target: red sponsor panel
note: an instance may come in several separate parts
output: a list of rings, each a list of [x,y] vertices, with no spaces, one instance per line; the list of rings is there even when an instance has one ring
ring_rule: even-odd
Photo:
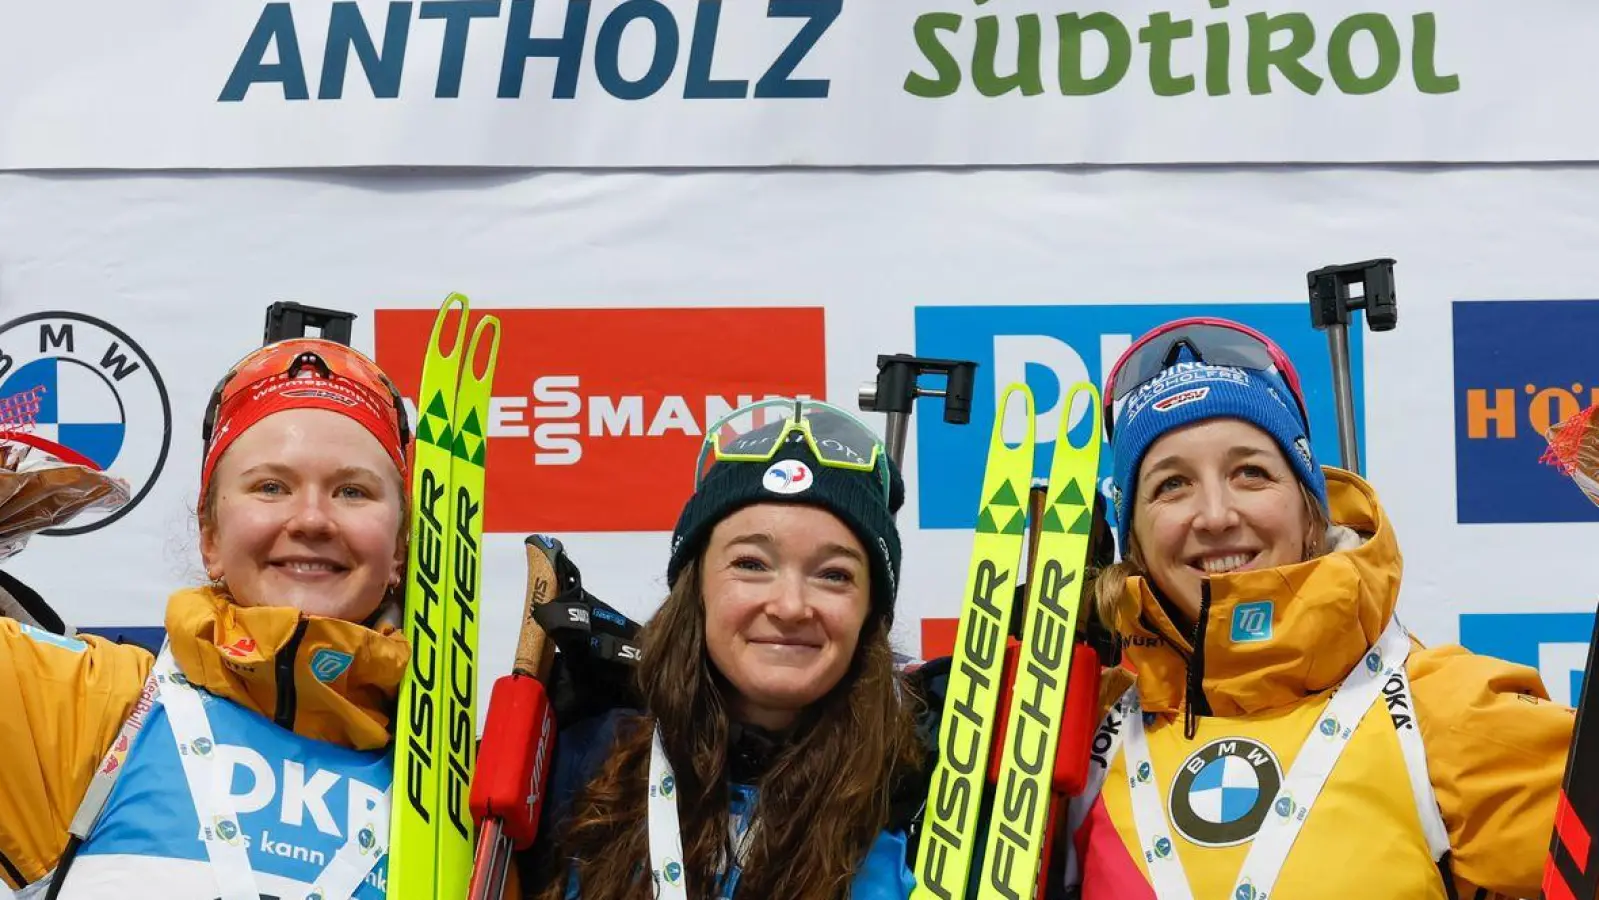
[[[769,396],[826,397],[824,311],[820,308],[473,309],[473,321],[488,313],[500,319],[502,336],[488,423],[486,532],[670,531],[692,488],[695,461],[707,426],[739,405]],[[414,413],[424,353],[436,314],[435,309],[377,310],[375,324],[377,361],[394,380]]]
[[[920,659],[930,660],[953,655],[958,632],[959,618],[922,618],[921,623],[921,638]]]

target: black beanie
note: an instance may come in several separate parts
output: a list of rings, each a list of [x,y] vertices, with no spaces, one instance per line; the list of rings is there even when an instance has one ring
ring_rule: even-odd
[[[716,524],[746,506],[761,503],[798,503],[826,509],[847,525],[866,549],[870,562],[872,611],[892,623],[902,555],[900,539],[893,517],[904,501],[904,485],[898,470],[885,452],[880,453],[878,466],[888,466],[891,494],[885,503],[881,472],[837,468],[819,464],[802,434],[790,432],[772,459],[761,462],[716,462],[685,506],[674,531],[667,580],[673,584],[685,566],[700,555]]]

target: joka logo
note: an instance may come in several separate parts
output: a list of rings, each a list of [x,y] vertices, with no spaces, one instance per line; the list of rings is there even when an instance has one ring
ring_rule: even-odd
[[[1599,371],[1587,336],[1599,328],[1599,300],[1559,301],[1460,301],[1453,303],[1457,517],[1461,523],[1526,523],[1599,521],[1599,510],[1567,476],[1538,460],[1547,447],[1546,429],[1599,400]]]
[[[25,418],[32,419],[32,433],[67,446],[128,483],[133,493],[129,504],[108,514],[83,513],[71,526],[48,530],[44,534],[71,535],[95,530],[115,522],[139,504],[156,482],[166,460],[170,442],[171,409],[164,383],[148,355],[127,335],[107,322],[78,313],[51,311],[27,315],[0,325],[0,406],[12,409],[6,401],[27,394]]]
[[[1010,383],[1024,381],[1033,392],[1037,411],[1035,477],[1047,477],[1062,401],[1073,383],[1090,379],[1102,386],[1109,369],[1132,341],[1151,329],[1175,319],[1199,315],[1217,316],[1242,322],[1272,337],[1293,360],[1305,389],[1314,448],[1321,462],[1337,465],[1340,461],[1326,336],[1310,327],[1304,302],[1242,304],[1002,306],[919,307],[916,312],[916,353],[923,356],[976,361],[979,365],[969,425],[948,425],[934,409],[916,416],[920,501],[920,528],[970,529],[975,525],[985,458],[998,395]],[[1363,417],[1362,332],[1349,330],[1357,425]],[[1089,419],[1086,408],[1073,410],[1069,429],[1080,439]],[[1006,426],[1006,439],[1020,439],[1022,422],[1020,415]],[[1101,477],[1109,475],[1112,461],[1108,448],[1101,456]]]
[[[1172,784],[1168,803],[1173,825],[1192,842],[1207,847],[1232,846],[1252,839],[1270,811],[1282,783],[1281,767],[1270,748],[1242,737],[1214,741],[1195,751],[1183,764]]]
[[[1536,668],[1553,701],[1573,707],[1581,696],[1588,650],[1595,623],[1594,613],[1526,613],[1461,614],[1459,630],[1460,644],[1473,652]]]
[[[490,312],[501,321],[503,351],[498,360],[488,420],[486,531],[522,533],[588,531],[670,531],[693,486],[693,470],[706,428],[739,406],[770,396],[824,397],[827,388],[823,310],[819,308],[646,308],[642,309],[474,309],[474,317]],[[377,362],[392,375],[413,411],[425,351],[436,310],[378,310],[375,320]]]

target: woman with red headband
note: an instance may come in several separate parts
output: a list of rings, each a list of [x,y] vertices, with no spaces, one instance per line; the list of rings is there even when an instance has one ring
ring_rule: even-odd
[[[1537,896],[1574,718],[1571,709],[1551,703],[1535,670],[1450,647],[1423,648],[1396,618],[1401,576],[1400,547],[1372,487],[1352,473],[1316,464],[1297,376],[1279,348],[1258,332],[1224,320],[1184,320],[1159,329],[1134,344],[1114,368],[1104,390],[1113,458],[1112,490],[1122,559],[1096,582],[1098,613],[1120,636],[1137,683],[1111,707],[1098,735],[1091,787],[1071,808],[1074,853],[1066,876],[1086,900],[1154,898],[1468,898]]]
[[[23,896],[251,900],[263,897],[384,898],[392,716],[410,650],[394,625],[406,561],[408,428],[398,392],[373,362],[346,346],[313,338],[271,344],[246,358],[217,387],[206,415],[198,510],[201,555],[210,584],[173,593],[165,610],[166,642],[159,656],[90,636],[70,640],[0,621],[0,877]]]

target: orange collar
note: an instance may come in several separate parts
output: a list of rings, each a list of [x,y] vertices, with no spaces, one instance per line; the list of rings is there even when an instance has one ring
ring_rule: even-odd
[[[167,636],[178,667],[193,684],[256,712],[301,735],[359,750],[381,749],[390,743],[390,718],[409,659],[409,645],[392,625],[377,631],[352,622],[306,615],[290,607],[241,607],[213,589],[183,589],[170,598],[166,616]]]
[[[1351,472],[1325,466],[1333,521],[1364,538],[1361,544],[1293,565],[1212,577],[1203,628],[1202,689],[1214,716],[1239,716],[1287,706],[1302,698],[1337,687],[1380,636],[1397,604],[1403,562],[1396,541],[1371,486]],[[1181,630],[1166,613],[1145,578],[1128,578],[1126,589],[1138,599],[1142,622],[1125,638],[1127,658],[1135,670],[1144,709],[1152,712],[1175,713],[1182,709],[1196,626]],[[1234,620],[1243,604],[1266,603],[1272,620],[1269,639],[1235,641]]]

